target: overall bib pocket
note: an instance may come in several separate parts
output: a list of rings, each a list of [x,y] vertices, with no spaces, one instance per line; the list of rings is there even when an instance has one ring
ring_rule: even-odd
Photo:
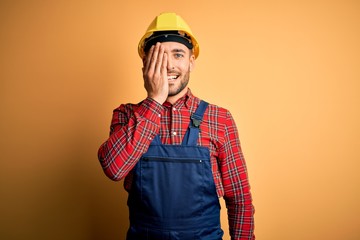
[[[150,215],[155,217],[168,218],[185,218],[202,215],[201,209],[203,209],[204,183],[204,160],[200,159],[163,158],[159,157],[144,157],[140,162],[140,166],[141,198],[142,202],[147,209],[151,210]],[[159,208],[148,208],[148,206],[159,206]],[[157,199],[148,196],[161,196]],[[167,188],[167,192],[163,190]]]

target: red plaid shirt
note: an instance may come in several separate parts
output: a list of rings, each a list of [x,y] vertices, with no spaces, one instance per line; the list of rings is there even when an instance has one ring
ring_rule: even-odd
[[[131,187],[132,175],[131,171],[140,158],[147,150],[153,138],[159,133],[163,144],[181,144],[183,138],[190,122],[190,117],[200,103],[200,99],[192,95],[190,89],[185,96],[180,99],[173,105],[167,102],[162,105],[153,100],[148,98],[136,105],[132,104],[122,105],[114,110],[110,130],[110,138],[99,148],[98,157],[106,175],[113,180],[122,180],[125,176],[124,187],[128,192]],[[210,150],[213,175],[218,196],[224,197],[228,211],[228,217],[231,237],[233,240],[254,239],[254,221],[253,216],[254,212],[245,162],[242,152],[236,126],[230,112],[217,106],[210,104],[204,115],[200,128],[199,145],[208,147]]]

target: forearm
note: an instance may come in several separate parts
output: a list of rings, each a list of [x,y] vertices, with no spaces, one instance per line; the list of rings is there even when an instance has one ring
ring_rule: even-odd
[[[230,235],[232,240],[251,240],[255,239],[254,232],[254,221],[253,217],[254,213],[254,208],[252,203],[251,195],[249,191],[248,193],[242,195],[241,201],[235,201],[227,199],[226,203],[228,214],[229,227],[230,231]]]
[[[161,105],[149,99],[146,99],[132,112],[128,114],[126,123],[122,122],[122,112],[118,113],[114,111],[112,126],[114,129],[109,138],[100,146],[98,153],[98,157],[105,173],[111,180],[120,180],[125,177],[138,161],[142,155],[146,152],[153,138],[158,134],[160,126],[160,121]],[[117,123],[115,128],[113,122]]]
[[[247,171],[246,163],[242,151],[236,126],[230,114],[228,119],[227,119],[225,139],[225,143],[222,148],[220,156],[221,162],[221,170],[223,178],[224,192],[224,197],[228,211],[228,216],[231,239],[234,240],[251,240],[255,239],[254,232],[254,210]]]

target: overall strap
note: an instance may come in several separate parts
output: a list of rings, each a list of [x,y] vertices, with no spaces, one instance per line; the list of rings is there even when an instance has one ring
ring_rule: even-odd
[[[206,102],[202,100],[201,101],[198,107],[195,112],[191,116],[191,121],[190,121],[188,129],[183,139],[182,144],[183,145],[189,145],[196,146],[199,135],[199,127],[201,122],[203,118],[203,116],[209,104],[209,103]]]

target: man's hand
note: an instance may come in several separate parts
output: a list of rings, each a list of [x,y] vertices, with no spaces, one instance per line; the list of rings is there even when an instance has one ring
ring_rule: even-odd
[[[149,51],[145,58],[143,65],[143,70],[144,86],[147,92],[148,96],[161,104],[165,102],[168,96],[168,87],[167,70],[168,58],[167,53],[165,53],[164,47],[160,43],[156,43],[158,44],[152,46]]]

